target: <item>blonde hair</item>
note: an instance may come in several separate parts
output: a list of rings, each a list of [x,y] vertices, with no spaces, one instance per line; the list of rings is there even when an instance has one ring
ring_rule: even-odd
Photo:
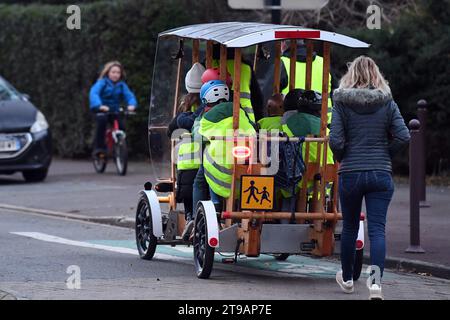
[[[112,67],[119,67],[121,71],[121,80],[123,80],[126,76],[125,71],[122,65],[119,61],[111,61],[107,63],[106,63],[101,72],[99,76],[99,79],[101,79],[108,75]]]
[[[358,88],[377,89],[382,91],[386,95],[391,95],[391,91],[388,83],[383,76],[380,71],[374,60],[369,57],[365,56],[358,56],[354,61],[350,63],[347,73],[340,79],[339,89]]]

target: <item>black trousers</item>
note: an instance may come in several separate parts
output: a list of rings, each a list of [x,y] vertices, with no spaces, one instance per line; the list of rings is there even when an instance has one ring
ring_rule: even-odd
[[[114,120],[117,119],[119,124],[119,130],[125,130],[125,120],[123,116],[119,114],[95,113],[96,129],[96,134],[95,139],[94,148],[96,152],[101,151],[106,151],[106,146],[105,137],[108,124],[113,125]]]
[[[197,169],[190,170],[179,170],[177,174],[177,189],[176,198],[177,202],[183,202],[185,210],[185,220],[189,220],[193,219],[193,182],[197,172]]]

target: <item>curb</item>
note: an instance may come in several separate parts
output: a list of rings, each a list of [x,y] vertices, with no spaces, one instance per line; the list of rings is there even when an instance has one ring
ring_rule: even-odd
[[[0,209],[5,209],[14,211],[25,212],[47,216],[76,220],[96,223],[117,226],[127,228],[134,228],[135,224],[135,220],[131,218],[123,216],[107,216],[95,217],[83,215],[69,213],[50,210],[41,209],[25,207],[18,206],[5,204],[0,203]]]
[[[444,265],[426,262],[418,260],[407,259],[398,257],[392,257],[388,256],[385,260],[385,268],[392,269],[398,271],[404,271],[418,274],[426,276],[431,276],[450,280],[450,267]],[[370,256],[365,255],[363,260],[365,264],[370,264]]]
[[[39,209],[2,204],[0,202],[0,209],[4,209],[16,211],[25,212],[70,219],[116,226],[125,228],[134,229],[135,225],[135,218],[117,216],[109,217],[93,217],[49,210]],[[418,260],[414,260],[396,257],[387,256],[385,262],[385,268],[397,271],[416,273],[417,274],[436,277],[450,280],[450,267],[444,265],[431,263]],[[368,255],[364,255],[364,264],[370,265],[370,258]],[[335,255],[332,257],[339,259],[339,256]],[[0,298],[2,295],[2,291],[0,291]]]

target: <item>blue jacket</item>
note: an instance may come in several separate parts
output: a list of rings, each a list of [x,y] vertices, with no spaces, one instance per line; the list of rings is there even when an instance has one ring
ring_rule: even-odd
[[[370,89],[336,89],[333,94],[334,102],[330,133],[330,146],[336,159],[340,162],[339,172],[380,170],[392,172],[391,158],[407,146],[410,138],[409,131],[405,124],[398,107],[390,95],[383,94],[380,90]]]
[[[111,112],[118,112],[120,107],[123,102],[125,102],[127,106],[130,105],[137,107],[137,102],[135,96],[124,81],[120,81],[114,84],[108,77],[103,77],[105,78],[100,79],[91,87],[90,92],[90,109],[93,111],[97,111],[101,105],[109,106]]]

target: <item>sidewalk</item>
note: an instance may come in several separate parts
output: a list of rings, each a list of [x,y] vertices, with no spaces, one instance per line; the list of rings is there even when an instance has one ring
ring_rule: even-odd
[[[410,237],[409,196],[409,185],[403,184],[396,184],[396,189],[388,213],[386,229],[387,249],[387,256],[386,267],[392,267],[396,264],[398,268],[404,267],[409,270],[416,269],[420,272],[431,273],[450,273],[450,187],[445,187],[427,186],[427,202],[431,203],[431,208],[420,208],[420,226],[421,246],[426,252],[422,254],[405,253],[405,249],[409,246]],[[442,268],[436,265],[445,266],[449,270],[437,270]],[[364,253],[369,255],[369,245]]]

